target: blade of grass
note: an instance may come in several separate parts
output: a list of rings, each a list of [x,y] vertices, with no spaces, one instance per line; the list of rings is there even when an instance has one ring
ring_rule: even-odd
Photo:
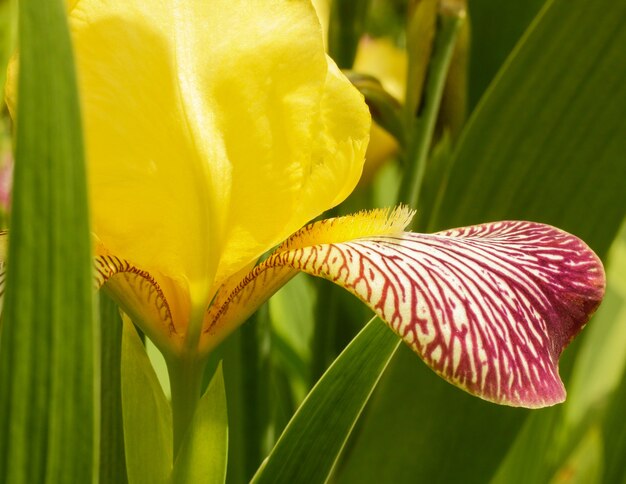
[[[379,319],[372,319],[335,361],[309,394],[290,422],[267,459],[254,477],[252,483],[261,483],[326,482],[354,425],[391,357],[399,344],[399,340]]]
[[[125,484],[127,481],[124,445],[121,388],[121,362],[122,322],[117,304],[104,292],[100,294],[100,315],[102,340],[101,349],[101,404],[100,467],[100,482]]]
[[[97,363],[99,341],[92,299],[93,282],[84,159],[78,100],[69,33],[65,16],[65,4],[60,0],[24,0],[19,3],[19,29],[20,69],[13,209],[0,352],[0,481],[13,483],[50,482],[91,482],[96,470],[99,414],[94,383],[99,367]]]

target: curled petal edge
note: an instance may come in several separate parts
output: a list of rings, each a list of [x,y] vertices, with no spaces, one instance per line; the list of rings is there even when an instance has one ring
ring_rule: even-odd
[[[171,350],[180,340],[168,301],[161,287],[151,274],[138,268],[128,261],[112,255],[96,255],[94,259],[94,283],[96,289],[104,288],[123,309],[127,313],[131,320],[140,324],[143,332],[160,348],[164,351]]]

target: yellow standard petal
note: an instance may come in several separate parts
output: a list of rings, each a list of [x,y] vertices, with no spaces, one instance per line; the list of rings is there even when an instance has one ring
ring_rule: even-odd
[[[354,188],[360,177],[369,134],[370,116],[362,98],[330,59],[322,55],[320,59],[323,64],[322,77],[315,79],[320,73],[307,66],[309,81],[303,85],[304,79],[297,80],[294,94],[280,100],[259,96],[248,100],[248,106],[262,104],[257,111],[241,109],[230,111],[225,101],[224,117],[233,121],[222,129],[231,140],[229,156],[234,170],[231,201],[227,217],[228,231],[218,271],[217,285],[284,239],[308,221],[344,200]],[[286,70],[299,69],[298,62],[312,63],[311,52],[322,52],[321,36],[316,29],[317,44],[308,51],[297,52],[288,45],[280,56],[287,63],[294,55],[293,64]],[[255,126],[244,142],[239,141],[241,126]],[[293,72],[284,72],[279,77],[289,78],[294,76]],[[318,90],[319,97],[313,96],[313,90]]]
[[[305,2],[251,1],[172,2],[110,2],[83,0],[72,10],[71,19],[82,95],[90,173],[94,228],[102,243],[113,253],[133,261],[137,266],[173,277],[210,296],[207,284],[237,271],[318,214],[347,197],[358,179],[368,137],[369,115],[361,98],[324,54],[321,30],[313,8]]]

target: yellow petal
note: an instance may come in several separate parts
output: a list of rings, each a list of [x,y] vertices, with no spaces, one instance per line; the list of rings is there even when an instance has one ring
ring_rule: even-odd
[[[369,134],[370,116],[362,98],[330,59],[324,58],[324,80],[319,84],[295,87],[294,94],[287,99],[248,99],[248,106],[261,104],[258,110],[225,110],[223,116],[231,121],[223,130],[228,140],[232,139],[230,157],[234,168],[231,202],[227,217],[228,231],[217,278],[218,284],[288,236],[311,219],[345,199],[354,188],[360,176]],[[243,142],[240,126],[255,126]],[[303,51],[297,54],[311,62],[311,54]],[[288,49],[283,54],[287,63],[293,50]],[[314,88],[319,90],[319,98],[311,95]],[[278,111],[272,106],[283,105],[284,111]],[[294,59],[293,69],[298,68]],[[309,72],[310,78],[316,74]]]
[[[213,293],[210,289],[248,265],[315,216],[342,201],[352,191],[360,175],[369,134],[370,116],[364,101],[324,52],[321,28],[310,2],[266,0],[218,0],[191,2],[174,0],[161,2],[82,0],[74,2],[69,16],[78,73],[88,164],[93,230],[107,251],[147,272],[171,280],[178,290],[189,293],[194,314],[200,308],[203,312]]]
[[[380,81],[385,90],[393,96],[399,101],[404,101],[407,70],[407,55],[405,50],[398,48],[390,38],[383,37],[379,38],[372,38],[367,36],[362,38],[359,43],[354,65],[354,71],[375,77]]]
[[[72,10],[70,18],[79,75],[89,167],[94,230],[107,249],[145,269],[188,281],[193,300],[211,297],[208,288],[218,271],[219,280],[245,266],[306,222],[345,198],[357,182],[368,137],[369,115],[359,94],[325,57],[319,21],[308,2],[247,1],[165,2],[81,0]]]
[[[312,0],[312,3],[315,9],[321,25],[322,29],[325,48],[326,52],[328,49],[327,41],[328,39],[328,34],[330,18],[330,11],[331,7],[330,2],[332,0]]]
[[[77,3],[71,12],[70,18],[80,89],[87,154],[93,230],[108,250],[122,259],[132,260],[137,266],[151,273],[161,273],[179,280],[201,305],[205,299],[216,268],[215,251],[219,246],[219,221],[215,213],[213,184],[217,182],[210,168],[206,147],[199,135],[201,121],[192,108],[198,83],[193,77],[194,73],[181,53],[195,48],[189,37],[189,26],[178,18],[181,11],[168,2],[108,2],[97,0],[84,0]],[[207,68],[207,57],[200,67]],[[212,2],[191,2],[198,5]]]

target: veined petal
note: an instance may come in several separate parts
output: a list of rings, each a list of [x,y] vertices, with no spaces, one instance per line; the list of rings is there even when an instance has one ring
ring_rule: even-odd
[[[159,348],[165,355],[177,352],[182,347],[191,309],[190,295],[179,282],[161,274],[144,271],[132,263],[108,253],[101,245],[97,244],[94,260],[94,280],[96,289],[102,288],[108,292],[124,311]]]
[[[579,239],[551,226],[528,222],[497,222],[426,235],[403,232],[336,243],[324,243],[278,251],[243,278],[239,284],[232,284],[219,293],[205,320],[205,333],[219,335],[222,327],[229,328],[241,322],[234,320],[255,309],[266,297],[265,288],[272,291],[299,270],[328,279],[350,291],[369,306],[436,372],[448,381],[473,394],[490,401],[516,406],[539,407],[561,402],[566,394],[558,373],[558,358],[565,347],[586,323],[601,301],[605,283],[604,270],[597,256]],[[317,223],[295,234],[293,240],[316,231]]]
[[[120,306],[151,340],[166,354],[178,351],[182,345],[191,306],[189,295],[180,282],[157,273],[148,273],[127,260],[121,259],[111,254],[96,239],[94,262],[94,285],[96,290],[104,287]],[[8,232],[0,230],[0,310],[2,306],[2,297],[4,293]]]
[[[345,217],[328,219],[308,225],[291,236],[276,249],[269,260],[255,267],[244,268],[227,279],[219,289],[204,319],[204,336],[201,341],[201,352],[206,352],[213,348],[220,342],[298,272],[298,268],[288,263],[281,263],[278,254],[286,254],[288,262],[290,255],[299,250],[322,244],[343,242],[371,236],[399,234],[404,230],[415,213],[404,205],[391,210],[381,209],[361,212]]]

